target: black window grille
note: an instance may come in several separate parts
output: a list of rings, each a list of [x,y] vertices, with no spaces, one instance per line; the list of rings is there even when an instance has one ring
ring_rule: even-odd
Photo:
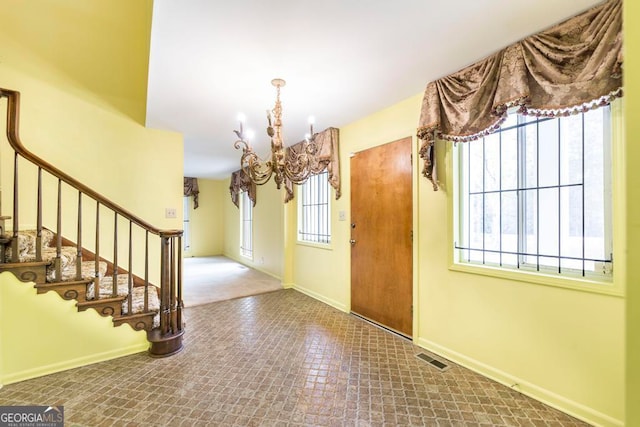
[[[541,118],[511,114],[498,131],[479,140],[457,145],[458,155],[458,234],[455,246],[458,261],[562,274],[599,275],[610,275],[612,271],[612,255],[610,106],[580,114],[557,118]]]
[[[330,189],[328,181],[328,173],[326,170],[322,173],[310,176],[308,180],[300,186],[299,209],[299,218],[298,222],[299,226],[298,239],[302,241],[329,244],[331,241],[330,206]]]

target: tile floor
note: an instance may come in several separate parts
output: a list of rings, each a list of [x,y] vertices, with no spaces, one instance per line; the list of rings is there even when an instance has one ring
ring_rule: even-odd
[[[0,405],[65,405],[66,426],[77,426],[398,426],[582,426],[586,424],[461,367],[455,366],[443,373],[415,357],[422,350],[408,341],[292,290],[283,290],[260,295],[187,308],[185,349],[174,357],[154,360],[143,353],[6,386],[0,390]]]

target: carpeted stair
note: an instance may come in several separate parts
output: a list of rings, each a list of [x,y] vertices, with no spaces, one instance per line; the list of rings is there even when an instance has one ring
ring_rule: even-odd
[[[117,276],[116,296],[113,295],[113,275],[106,275],[109,267],[106,261],[99,261],[96,268],[96,260],[81,261],[81,280],[77,280],[77,246],[60,246],[60,279],[56,274],[57,248],[53,247],[55,234],[50,230],[42,229],[41,236],[41,253],[42,261],[37,261],[36,249],[37,243],[37,230],[20,231],[17,236],[19,263],[12,262],[12,252],[10,242],[5,245],[4,263],[0,262],[0,271],[13,271],[20,280],[36,282],[38,294],[54,290],[65,299],[76,299],[78,310],[93,308],[103,316],[112,316],[116,326],[127,323],[137,330],[144,329],[148,331],[158,326],[160,305],[157,288],[150,284],[145,292],[145,286],[132,286],[131,313],[129,315],[129,274],[120,272]],[[95,298],[95,280],[97,276],[99,298]],[[148,306],[145,312],[145,297]]]

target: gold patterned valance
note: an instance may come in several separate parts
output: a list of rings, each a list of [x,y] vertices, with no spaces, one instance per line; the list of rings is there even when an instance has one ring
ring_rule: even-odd
[[[622,95],[622,0],[610,0],[544,31],[513,44],[493,55],[453,74],[428,84],[424,94],[417,136],[423,141],[419,152],[424,161],[423,175],[431,181],[437,191],[434,145],[436,138],[462,142],[478,139],[496,130],[506,118],[508,108],[518,106],[521,114],[553,117],[574,114],[609,103],[614,98]]]
[[[242,191],[246,191],[250,200],[252,201],[252,205],[255,206],[256,202],[256,184],[252,182],[243,170],[237,170],[231,174],[231,179],[229,188],[232,201],[236,207],[239,207],[239,196]]]
[[[199,206],[199,202],[198,198],[199,194],[199,190],[197,178],[188,177],[184,177],[183,182],[183,196],[193,196],[194,205],[194,209],[197,209]]]
[[[328,172],[328,182],[335,190],[337,200],[341,197],[340,179],[339,156],[339,129],[331,127],[315,134],[314,143],[315,152],[311,153],[312,160],[310,167],[312,174],[318,174],[322,172],[326,169]],[[300,142],[288,148],[286,152],[286,161],[294,163],[296,158],[304,148],[304,142]],[[285,177],[285,204],[294,198],[293,189],[293,183]]]

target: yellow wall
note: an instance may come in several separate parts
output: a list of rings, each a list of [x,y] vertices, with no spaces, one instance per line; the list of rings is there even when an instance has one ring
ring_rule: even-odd
[[[0,26],[0,84],[6,88],[20,91],[22,95],[21,134],[24,145],[31,151],[156,227],[178,229],[182,228],[182,137],[174,133],[148,129],[143,126],[146,100],[146,87],[152,2],[148,0],[133,2],[126,0],[99,0],[90,2],[37,0],[26,2],[0,0],[5,25]],[[34,306],[52,302],[52,295],[28,297],[4,293],[2,304],[3,313],[10,307],[24,309],[30,316],[30,322],[16,323],[4,314],[0,326],[0,338],[4,358],[0,378],[14,380],[29,377],[30,373],[70,367],[77,360],[89,362],[141,350],[138,333],[134,339],[125,327],[113,329],[109,324],[103,327],[110,350],[71,332],[58,337],[57,346],[74,349],[73,355],[49,351],[47,339],[34,339],[42,335],[36,326],[45,323],[66,328],[67,323],[79,319],[72,309],[50,316]],[[35,168],[20,162],[20,228],[35,226],[35,192]],[[3,140],[0,144],[0,168],[3,214],[11,214],[12,154]],[[160,243],[151,239],[151,280],[158,283]],[[74,212],[78,193],[65,190],[62,195],[65,214]],[[75,241],[75,213],[63,221],[61,234]],[[45,178],[44,203],[55,202],[55,179]],[[50,206],[44,209],[44,226],[55,230],[55,209]],[[18,338],[14,334],[32,339],[32,347],[7,346]],[[126,247],[127,223],[119,222],[119,246]],[[113,223],[113,215],[102,209],[101,223],[108,229]],[[134,257],[134,272],[141,273],[144,256],[143,251]],[[178,219],[164,219],[165,207],[175,207],[178,212]],[[92,229],[86,226],[83,243],[92,249]],[[85,217],[94,217],[94,205],[84,199]],[[134,249],[143,249],[141,233],[134,233]],[[10,286],[12,280],[3,274],[0,278],[0,287]],[[100,254],[108,258],[113,251],[106,243]],[[7,101],[1,100],[0,107],[4,113]],[[13,300],[26,301],[21,308]],[[120,265],[126,267],[125,256],[120,259]]]
[[[626,425],[631,426],[640,425],[640,273],[640,265],[637,261],[640,257],[640,168],[636,165],[640,155],[640,146],[638,142],[640,136],[640,78],[640,28],[633,24],[640,14],[640,3],[632,1],[623,2],[624,10],[624,28],[625,56],[624,72],[626,141],[626,201],[627,205],[626,216],[626,246],[628,259],[634,261],[627,264],[627,272],[626,339],[626,362],[627,370],[626,381],[626,406],[627,410]]]
[[[350,153],[364,150],[371,147],[414,135],[419,113],[419,105],[422,95],[417,95],[396,105],[351,124],[340,128],[340,166],[342,197],[338,200],[332,199],[331,211],[332,243],[332,250],[319,249],[296,242],[296,213],[295,209],[290,212],[290,247],[293,254],[292,280],[296,289],[315,297],[343,311],[350,311],[350,223],[349,219],[350,205]],[[346,221],[338,221],[338,214],[341,210],[346,212]]]
[[[232,202],[227,188],[224,197],[224,225],[225,229],[224,248],[224,255],[232,259],[282,280],[283,272],[284,254],[283,250],[284,242],[284,222],[283,189],[278,191],[272,179],[267,184],[257,187],[257,202],[253,210],[253,255],[251,259],[240,255],[239,247],[240,237],[240,212]]]
[[[446,177],[450,146],[439,143],[440,176],[444,187],[435,193],[430,183],[419,175],[421,168],[415,152],[414,279],[414,339],[415,343],[508,385],[517,384],[516,389],[592,422],[605,425],[619,425],[624,415],[624,300],[619,296],[609,296],[449,270],[451,237],[448,224],[451,215],[450,190]],[[350,310],[349,221],[337,221],[338,210],[350,210],[349,154],[415,134],[422,96],[419,94],[396,105],[341,128],[340,151],[343,197],[332,206],[333,250],[329,251],[288,243],[291,253],[294,287],[342,310]],[[288,210],[288,231],[294,227],[295,213]]]
[[[181,228],[182,149],[180,136],[143,129],[151,1],[107,0],[84,2],[34,0],[27,2],[1,0],[4,22],[0,29],[0,80],[3,86],[23,92],[22,137],[28,148],[160,228]],[[415,156],[415,304],[414,327],[416,343],[509,385],[595,423],[605,425],[619,425],[624,418],[624,359],[625,303],[622,298],[475,275],[449,269],[450,234],[446,225],[451,215],[448,186],[437,192],[419,175],[419,159]],[[246,263],[285,279],[298,289],[348,312],[350,306],[349,221],[337,221],[337,211],[349,212],[349,153],[415,134],[421,98],[420,94],[340,129],[343,197],[332,205],[333,248],[329,250],[295,244],[295,209],[290,205],[284,208],[272,182],[259,188],[254,220],[254,259]],[[58,297],[48,294],[35,297],[29,288],[1,275],[0,373],[2,382],[57,365],[60,360],[87,361],[112,350],[101,348],[103,341],[80,347],[74,335],[55,336],[57,346],[69,349],[70,353],[46,356],[49,342],[37,333],[36,346],[16,351],[16,341],[35,336],[37,325],[68,321],[79,316],[94,317],[88,322],[105,323],[93,313],[74,314],[68,303],[55,304],[62,313],[44,315],[40,306]],[[637,80],[625,79],[628,145],[622,155],[630,164],[626,171],[626,199],[616,204],[618,213],[626,201],[627,256],[635,260],[640,254],[640,172],[633,162],[640,157],[639,147],[633,140],[638,134],[639,95]],[[640,321],[640,292],[629,285],[627,304],[627,425],[640,424],[640,367],[640,340],[636,330]],[[238,260],[239,213],[226,194],[223,201],[225,235],[223,253]],[[638,76],[637,29],[625,26],[625,76]],[[122,328],[115,328],[112,348],[138,352],[139,335]],[[12,307],[29,316],[21,330],[7,328]],[[625,266],[628,284],[640,283],[640,266],[636,262]],[[7,205],[7,153],[2,151],[3,210]],[[640,5],[625,1],[625,16],[638,16]],[[164,207],[175,207],[179,213],[177,220],[164,219]],[[440,165],[449,164],[448,151],[439,143]],[[148,188],[163,188],[150,194]]]
[[[0,30],[2,34],[2,67],[9,65],[16,68],[23,74],[28,74],[53,83],[60,82],[66,92],[88,100],[92,103],[127,116],[141,124],[145,122],[148,60],[152,9],[152,0],[141,0],[134,2],[122,0],[79,2],[75,0],[31,0],[27,2],[8,0],[0,0],[0,7],[5,21]],[[17,58],[8,53],[16,47],[19,53]],[[11,62],[6,61],[11,55]]]
[[[65,301],[54,292],[38,295],[33,285],[20,282],[11,273],[1,273],[0,278],[0,324],[2,324],[2,344],[0,348],[0,385],[11,383],[130,354],[145,351],[149,345],[144,331],[135,331],[128,325],[113,328],[111,317],[102,317],[93,310],[78,312],[74,301]]]
[[[193,210],[193,198],[189,196],[190,234],[191,245],[190,249],[184,252],[184,257],[197,257],[219,255],[223,253],[224,239],[224,204],[227,202],[224,197],[228,197],[228,181],[224,180],[216,180],[204,179],[198,178],[199,192],[199,207]]]

